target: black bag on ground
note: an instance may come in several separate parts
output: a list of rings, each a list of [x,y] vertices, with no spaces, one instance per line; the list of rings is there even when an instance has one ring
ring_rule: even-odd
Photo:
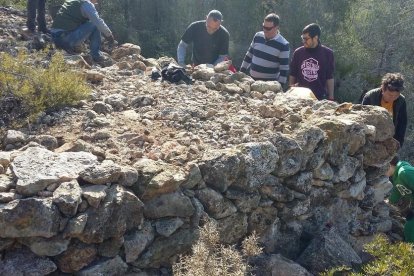
[[[163,67],[161,72],[162,80],[164,80],[168,81],[172,83],[180,83],[178,82],[183,81],[187,84],[192,84],[193,80],[187,75],[185,70],[184,68],[173,63],[171,63]]]

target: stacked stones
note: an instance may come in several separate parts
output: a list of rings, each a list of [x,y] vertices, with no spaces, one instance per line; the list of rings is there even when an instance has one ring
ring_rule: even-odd
[[[209,219],[218,222],[222,243],[235,244],[254,231],[259,235],[266,254],[252,261],[258,271],[265,266],[273,266],[264,270],[274,269],[283,265],[307,275],[320,272],[331,266],[361,264],[359,254],[363,243],[379,232],[390,232],[396,223],[389,215],[389,208],[383,201],[391,186],[384,174],[388,162],[397,149],[397,144],[393,138],[393,123],[386,111],[378,107],[354,105],[312,100],[279,93],[274,95],[271,105],[260,101],[258,111],[263,119],[274,118],[275,131],[258,141],[243,143],[226,148],[207,148],[200,157],[180,166],[146,158],[139,159],[130,166],[121,165],[89,152],[56,150],[57,145],[53,137],[45,136],[30,139],[20,132],[8,131],[3,144],[9,151],[0,152],[1,175],[0,182],[0,247],[3,257],[0,261],[0,274],[27,273],[46,275],[54,271],[84,275],[117,275],[129,272],[166,273],[179,254],[187,252],[198,237],[199,226]]]

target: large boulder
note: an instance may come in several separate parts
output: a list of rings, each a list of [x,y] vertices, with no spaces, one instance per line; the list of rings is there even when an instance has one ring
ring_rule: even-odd
[[[334,228],[321,232],[318,236],[314,238],[310,244],[298,258],[297,262],[306,268],[312,273],[317,274],[326,270],[326,269],[341,266],[346,266],[351,267],[355,265],[360,265],[362,261],[353,248],[338,235]]]
[[[42,237],[49,238],[58,234],[61,217],[58,208],[53,203],[51,198],[45,199],[29,198],[27,199],[15,200],[7,204],[0,204],[0,237],[7,238],[32,237]]]
[[[16,188],[19,193],[23,195],[34,195],[38,192],[43,190],[52,183],[58,183],[70,181],[79,177],[79,173],[83,171],[86,168],[97,165],[97,157],[88,152],[66,152],[57,154],[43,148],[37,147],[30,147],[19,155],[12,161],[11,165],[12,171],[17,179]]]
[[[76,237],[83,242],[88,243],[100,243],[109,238],[114,237],[121,237],[127,231],[140,226],[143,221],[143,203],[131,192],[119,185],[114,185],[109,189],[107,191],[107,195],[101,204],[101,209],[89,208],[86,213],[88,218],[84,229],[82,233]]]
[[[253,267],[253,271],[254,275],[269,276],[293,276],[291,275],[300,276],[312,276],[312,274],[305,269],[305,268],[289,259],[286,258],[279,254],[273,254],[269,256],[267,255],[261,255],[257,257],[254,257],[249,260],[250,265]]]
[[[14,275],[18,276],[31,275],[37,275],[41,276],[45,275],[49,275],[57,269],[56,265],[52,261],[47,258],[38,256],[28,250],[20,249],[21,250],[16,250],[6,253],[4,257],[0,261],[0,275]]]

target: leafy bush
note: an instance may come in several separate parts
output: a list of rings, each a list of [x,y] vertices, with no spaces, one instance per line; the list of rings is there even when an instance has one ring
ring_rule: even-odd
[[[365,246],[365,251],[373,256],[374,260],[362,266],[361,272],[348,272],[352,269],[346,267],[334,268],[321,275],[325,276],[346,275],[356,276],[365,275],[371,276],[382,275],[392,275],[405,276],[414,275],[414,249],[412,244],[403,242],[399,242],[394,244],[390,243],[388,239],[383,235],[378,235],[373,241]]]
[[[0,106],[4,106],[10,108],[14,105],[14,111],[19,110],[18,114],[2,113],[0,119],[9,123],[16,119],[23,119],[26,115],[30,120],[43,111],[69,105],[75,104],[89,95],[90,89],[84,78],[79,72],[73,71],[66,65],[62,54],[58,53],[54,55],[47,62],[47,57],[45,53],[39,54],[35,57],[22,52],[15,57],[3,52],[0,56]]]
[[[193,275],[202,276],[220,276],[224,275],[231,276],[243,276],[249,274],[249,267],[246,261],[247,257],[258,255],[262,253],[262,249],[257,245],[258,239],[254,233],[243,241],[241,253],[233,246],[225,246],[220,243],[219,234],[216,226],[213,222],[209,222],[202,228],[198,242],[192,247],[192,255],[186,256],[180,256],[180,261],[173,266],[173,274],[177,276]]]
[[[25,9],[27,4],[27,1],[25,0],[0,0],[0,6],[4,6],[8,7],[8,6],[20,9]]]

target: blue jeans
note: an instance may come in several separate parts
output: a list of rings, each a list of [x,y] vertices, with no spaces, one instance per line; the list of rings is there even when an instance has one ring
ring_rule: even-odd
[[[95,25],[90,22],[88,22],[81,25],[73,31],[67,31],[59,32],[52,34],[53,39],[57,47],[59,47],[68,51],[73,51],[74,47],[79,45],[89,38],[90,42],[90,54],[95,61],[101,57],[100,49],[101,45],[101,34]]]

